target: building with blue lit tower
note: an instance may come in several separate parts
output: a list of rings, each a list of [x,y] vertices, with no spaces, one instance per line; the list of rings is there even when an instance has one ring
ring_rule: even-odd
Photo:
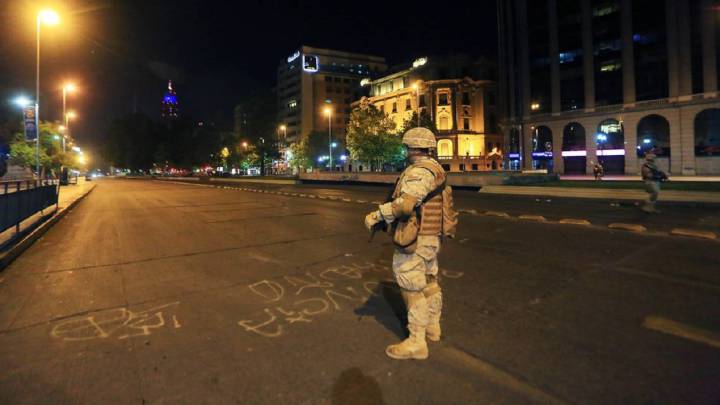
[[[179,113],[178,106],[177,96],[175,91],[173,88],[171,79],[168,82],[168,89],[163,98],[161,105],[161,114],[162,118],[167,119],[176,119]]]

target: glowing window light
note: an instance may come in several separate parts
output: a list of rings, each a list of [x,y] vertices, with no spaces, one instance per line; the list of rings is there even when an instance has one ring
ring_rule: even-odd
[[[625,154],[625,150],[623,149],[609,149],[605,150],[598,150],[597,152],[597,156],[624,156]]]

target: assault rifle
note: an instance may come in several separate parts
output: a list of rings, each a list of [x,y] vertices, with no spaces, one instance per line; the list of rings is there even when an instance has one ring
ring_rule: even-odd
[[[377,223],[371,228],[370,232],[369,243],[373,241],[374,236],[376,232],[380,231],[387,232],[388,225],[384,220]],[[399,180],[399,177],[395,183],[395,187],[391,188],[383,202],[384,203],[391,202],[393,194]]]

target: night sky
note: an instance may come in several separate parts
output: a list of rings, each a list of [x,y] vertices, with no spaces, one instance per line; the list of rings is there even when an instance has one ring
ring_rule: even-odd
[[[0,0],[0,95],[4,102],[19,92],[34,95],[35,37],[35,12],[42,6],[50,5],[60,12],[62,23],[56,27],[42,27],[41,118],[61,119],[61,82],[70,78],[80,86],[80,94],[69,99],[70,107],[78,112],[80,120],[73,125],[73,133],[81,144],[96,148],[114,118],[137,109],[157,119],[167,78],[175,82],[182,113],[197,120],[214,121],[223,126],[231,126],[232,107],[257,91],[273,87],[278,63],[302,44],[385,56],[390,64],[404,63],[425,55],[456,53],[494,57],[497,45],[496,0],[483,0],[436,3],[431,7],[418,2],[367,1],[361,2],[339,1],[243,1],[231,2],[178,0],[174,1],[96,0],[58,2],[21,0]]]

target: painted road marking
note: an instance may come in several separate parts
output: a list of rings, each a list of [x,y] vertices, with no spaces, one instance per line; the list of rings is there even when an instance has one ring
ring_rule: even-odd
[[[646,232],[647,228],[644,226],[638,224],[616,223],[612,223],[608,225],[608,228],[613,229],[617,229],[629,231],[634,232]]]
[[[681,323],[659,316],[648,316],[643,321],[643,327],[653,330],[701,343],[720,349],[720,335],[703,329]]]
[[[489,211],[485,212],[485,215],[489,216],[504,217],[509,217],[509,214],[508,214],[504,212],[492,211]]]
[[[680,228],[672,229],[670,233],[673,235],[695,237],[708,239],[712,240],[716,240],[717,236],[714,232]]]
[[[567,404],[569,402],[552,393],[543,390],[522,378],[514,375],[494,365],[453,346],[440,346],[438,352],[437,361],[444,362],[449,365],[462,368],[491,382],[492,383],[510,390],[524,396],[532,402],[544,404]]]
[[[548,220],[543,216],[539,215],[520,215],[518,218],[522,220],[527,220],[531,221],[544,222]]]
[[[588,220],[584,219],[580,219],[566,218],[567,219],[563,219],[559,220],[559,223],[562,224],[581,225],[586,226],[590,226],[591,224]]]

